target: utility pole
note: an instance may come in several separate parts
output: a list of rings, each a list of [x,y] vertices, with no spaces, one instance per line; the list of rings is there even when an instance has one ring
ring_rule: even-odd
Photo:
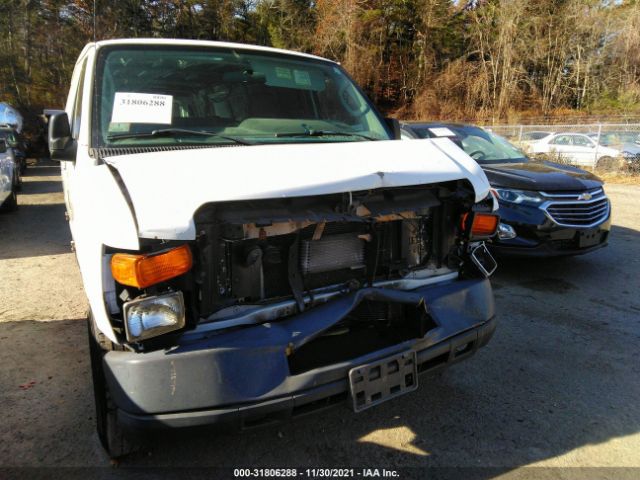
[[[96,10],[97,0],[94,0],[93,3],[93,41],[96,42]]]

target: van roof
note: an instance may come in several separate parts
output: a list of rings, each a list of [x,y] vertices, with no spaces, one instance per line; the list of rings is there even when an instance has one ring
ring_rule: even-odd
[[[331,60],[321,57],[305,53],[288,50],[243,43],[195,40],[179,39],[138,38],[126,38],[122,39],[117,39],[100,41],[93,43],[89,43],[86,48],[92,46],[98,48],[115,45],[142,45],[193,46],[226,48],[233,49],[231,48],[263,52],[271,52],[320,60],[337,63]]]

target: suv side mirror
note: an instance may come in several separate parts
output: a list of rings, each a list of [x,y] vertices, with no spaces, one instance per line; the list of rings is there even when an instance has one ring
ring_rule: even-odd
[[[401,138],[401,132],[400,123],[397,119],[388,117],[384,119],[386,124],[392,132],[393,134],[393,139],[398,140],[402,139]]]
[[[7,150],[7,146],[5,141],[4,140],[0,140],[0,153],[5,153]]]
[[[60,112],[52,115],[49,120],[49,127],[48,140],[51,159],[59,161],[75,161],[77,148],[77,142],[72,138],[68,116],[66,112]]]

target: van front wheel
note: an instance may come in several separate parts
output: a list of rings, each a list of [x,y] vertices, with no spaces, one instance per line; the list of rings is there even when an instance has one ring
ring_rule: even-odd
[[[96,328],[90,312],[87,320],[94,395],[96,410],[96,424],[98,436],[103,447],[113,460],[131,453],[136,450],[133,444],[117,421],[117,412],[106,383],[102,358],[107,351],[114,350],[123,350],[120,346],[114,344],[100,332]]]

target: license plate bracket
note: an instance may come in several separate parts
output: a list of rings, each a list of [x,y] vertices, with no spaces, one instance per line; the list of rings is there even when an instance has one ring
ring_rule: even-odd
[[[601,232],[597,229],[590,229],[588,230],[580,231],[578,234],[578,244],[579,248],[584,248],[594,246],[600,243],[601,237]]]
[[[418,386],[417,367],[417,357],[415,351],[406,351],[383,359],[353,368],[349,372],[349,382],[354,411],[359,412],[406,393],[416,390]]]
[[[483,274],[487,277],[489,277],[494,273],[497,268],[497,263],[489,251],[484,243],[482,243],[473,249],[471,253],[471,258],[473,262],[478,268],[482,274]]]

